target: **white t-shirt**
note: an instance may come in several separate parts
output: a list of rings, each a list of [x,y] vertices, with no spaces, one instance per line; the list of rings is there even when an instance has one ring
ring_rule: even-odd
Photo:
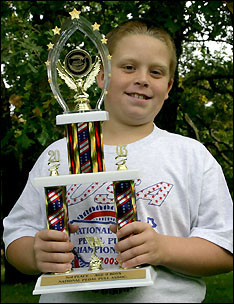
[[[221,167],[205,147],[198,141],[162,130],[154,126],[153,132],[148,136],[136,142],[127,145],[127,169],[139,169],[141,173],[140,179],[135,180],[135,185],[138,220],[149,223],[157,232],[162,234],[183,237],[202,237],[233,253],[233,236],[232,201]],[[110,224],[115,222],[114,198],[112,181],[108,182],[67,186],[67,200],[69,208],[69,218],[70,222],[79,224],[79,231],[70,236],[78,256],[75,260],[75,266],[88,267],[92,251],[85,239],[85,235],[101,237],[103,244],[96,252],[103,261],[103,267],[111,265],[118,268],[114,246],[117,241],[115,235],[109,229]],[[157,274],[154,286],[114,290],[72,292],[42,295],[39,302],[114,303],[138,303],[164,303],[202,302],[205,296],[205,283],[199,278],[178,273],[164,267],[159,266],[154,268]],[[59,150],[61,158],[59,170],[60,175],[69,174],[66,139],[64,138],[50,145],[41,155],[30,173],[27,184],[19,199],[8,216],[4,220],[4,240],[6,248],[14,240],[23,236],[34,236],[36,232],[46,228],[46,213],[44,192],[43,188],[34,188],[33,179],[40,176],[48,176],[48,150]],[[106,171],[112,171],[117,169],[115,157],[116,153],[116,146],[104,145],[104,154]]]

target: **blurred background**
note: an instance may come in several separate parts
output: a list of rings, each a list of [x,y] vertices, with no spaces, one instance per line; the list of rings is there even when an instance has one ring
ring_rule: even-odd
[[[233,1],[161,1],[5,1],[1,1],[1,146],[1,220],[7,215],[22,191],[27,180],[28,174],[39,155],[52,142],[64,136],[63,127],[57,127],[55,121],[56,115],[61,114],[62,110],[54,98],[48,82],[46,64],[48,53],[48,45],[54,35],[52,29],[56,26],[61,27],[69,16],[69,12],[75,8],[92,23],[96,22],[100,25],[100,32],[106,35],[115,26],[128,18],[141,17],[151,18],[170,33],[175,41],[178,59],[178,66],[175,77],[174,87],[160,114],[156,117],[155,122],[160,128],[197,139],[207,147],[223,168],[230,192],[233,198]],[[35,277],[22,275],[10,266],[5,259],[3,242],[1,240],[2,274],[2,283],[7,284],[25,283],[30,281],[35,282]],[[231,278],[229,274],[228,283]]]

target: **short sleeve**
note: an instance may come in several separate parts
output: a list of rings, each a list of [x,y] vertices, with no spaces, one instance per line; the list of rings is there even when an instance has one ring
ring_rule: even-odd
[[[233,253],[233,204],[229,190],[221,167],[213,157],[207,151],[207,156],[204,163],[202,186],[200,197],[200,203],[198,207],[198,212],[195,225],[192,227],[190,237],[201,237]]]
[[[11,242],[21,237],[26,236],[34,236],[37,232],[41,230],[46,229],[46,210],[42,206],[43,202],[45,205],[45,198],[43,195],[43,189],[36,189],[33,185],[29,174],[29,177],[25,187],[21,195],[7,217],[3,221],[4,231],[3,235],[3,239],[5,244],[5,248],[7,248]]]

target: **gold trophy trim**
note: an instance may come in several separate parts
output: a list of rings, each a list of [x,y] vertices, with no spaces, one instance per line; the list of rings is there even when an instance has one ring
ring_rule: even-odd
[[[89,104],[89,96],[87,92],[88,88],[95,82],[95,79],[100,70],[101,63],[99,58],[96,56],[95,62],[93,64],[89,53],[81,49],[76,49],[69,52],[65,57],[64,66],[61,63],[59,59],[56,66],[60,77],[64,80],[68,87],[76,92],[74,96],[74,103],[76,104],[73,111],[81,111],[90,110],[91,108]],[[73,60],[73,63],[76,62],[76,64],[71,64],[71,60]],[[82,76],[85,76],[83,80]]]
[[[80,77],[85,75],[90,71],[91,67],[92,61],[91,57],[87,51],[80,49],[76,49],[72,50],[66,55],[65,60],[65,67],[67,71],[68,72],[73,75],[75,76],[79,76]]]
[[[93,237],[85,236],[85,238],[87,242],[92,249],[93,251],[90,261],[89,266],[89,270],[92,271],[101,270],[103,269],[101,265],[102,265],[102,260],[97,256],[95,251],[95,247],[103,247],[103,244],[101,239],[97,237]]]
[[[73,273],[66,275],[62,274],[55,276],[52,277],[47,275],[42,277],[40,286],[62,285],[65,284],[75,284],[86,283],[106,281],[120,280],[124,280],[145,279],[146,277],[146,270],[144,269],[129,269],[127,270],[105,271],[86,273]]]

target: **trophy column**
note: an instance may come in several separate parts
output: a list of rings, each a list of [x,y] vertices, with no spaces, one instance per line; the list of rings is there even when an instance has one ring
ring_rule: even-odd
[[[136,200],[135,193],[135,189],[134,180],[123,180],[119,181],[114,181],[113,184],[115,202],[117,230],[118,230],[128,224],[137,220]],[[117,146],[117,154],[116,159],[118,160],[116,164],[118,166],[116,170],[121,171],[129,170],[126,165],[127,155],[127,150],[126,145],[122,146]]]
[[[70,174],[75,174],[97,172],[101,172],[105,171],[104,157],[103,148],[103,142],[101,126],[101,121],[89,121],[87,122],[83,122],[68,124],[65,125],[66,134],[67,142],[68,156],[69,170]],[[107,112],[104,116],[108,117]],[[98,117],[103,115],[97,115]]]
[[[49,229],[61,231],[67,233],[69,236],[68,221],[68,209],[66,201],[66,187],[62,185],[58,186],[52,186],[44,187],[45,195],[46,208],[47,218],[47,228]],[[53,151],[51,149],[48,154],[50,155],[48,164],[49,166],[50,176],[57,176],[59,175],[58,171],[60,158],[60,154],[58,150]]]

